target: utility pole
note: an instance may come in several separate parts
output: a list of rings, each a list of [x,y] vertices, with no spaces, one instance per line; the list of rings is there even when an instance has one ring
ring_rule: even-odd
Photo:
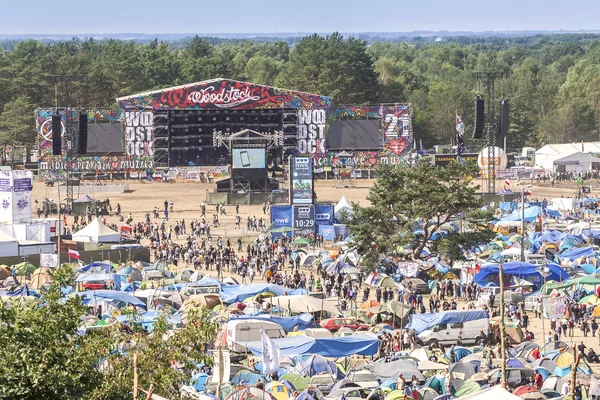
[[[502,387],[508,391],[506,371],[506,343],[504,315],[504,291],[503,270],[502,263],[499,263],[498,267],[499,271],[500,295],[500,326],[501,346],[501,350],[502,354],[501,357],[502,361],[501,365],[502,383]]]
[[[496,122],[495,105],[495,80],[506,77],[506,74],[502,72],[496,72],[486,71],[484,72],[474,72],[473,77],[483,83],[486,89],[487,105],[485,128],[486,142],[488,149],[487,181],[488,193],[496,193],[495,188],[496,166],[495,162],[496,158],[495,149],[498,133],[498,123]]]

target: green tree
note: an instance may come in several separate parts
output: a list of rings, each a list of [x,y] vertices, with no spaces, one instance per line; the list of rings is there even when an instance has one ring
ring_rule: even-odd
[[[13,297],[10,302],[0,301],[0,389],[0,399],[85,399],[102,377],[95,365],[98,361],[99,349],[89,344],[86,337],[76,333],[81,317],[86,311],[79,297],[64,299],[60,297],[60,288],[73,283],[70,267],[57,269],[51,288],[42,291],[42,297],[39,302],[30,302]]]
[[[14,162],[17,149],[15,147],[25,145],[28,149],[32,149],[36,139],[35,119],[33,117],[35,106],[29,102],[26,97],[22,96],[16,98],[4,106],[4,110],[0,116],[0,146],[4,147],[8,145],[12,147],[12,151],[6,155],[6,159]]]
[[[428,246],[436,247],[436,243],[432,242],[432,235],[439,233],[442,226],[452,221],[460,221],[465,231],[448,235],[443,245],[437,249],[456,259],[462,258],[462,251],[468,250],[474,246],[488,241],[494,236],[487,226],[493,215],[481,211],[483,199],[475,194],[478,188],[473,182],[475,166],[452,163],[446,167],[436,167],[428,163],[421,163],[414,168],[406,169],[383,166],[378,169],[377,178],[370,190],[367,199],[371,204],[365,207],[355,204],[353,215],[346,221],[351,231],[359,252],[365,255],[365,265],[374,268],[380,258],[396,254],[400,247],[410,250],[411,256],[415,259],[420,259],[423,249]]]

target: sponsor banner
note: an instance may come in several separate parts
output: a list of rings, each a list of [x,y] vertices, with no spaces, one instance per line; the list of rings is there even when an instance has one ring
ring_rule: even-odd
[[[16,170],[12,171],[13,177],[13,192],[32,192],[32,185],[33,175],[32,171],[28,170]]]
[[[0,171],[0,192],[12,192],[12,175],[11,171]]]
[[[286,227],[291,229],[293,226],[292,222],[293,218],[292,206],[275,206],[275,205],[271,207],[271,223],[272,229],[282,228]],[[291,232],[283,234],[283,233],[276,232],[272,234],[275,238],[283,235],[288,236],[292,236]]]
[[[349,231],[348,227],[344,224],[334,224],[336,240],[341,237],[341,238],[345,239],[349,236]]]
[[[553,298],[547,297],[549,298],[543,298],[543,310],[545,318],[554,319],[559,319],[563,317],[566,309],[566,304],[565,299],[561,297],[557,298]]]
[[[0,192],[0,223],[4,224],[13,222],[13,192]]]
[[[326,225],[333,225],[334,221],[334,204],[315,204],[315,223],[317,226]]]
[[[13,222],[25,222],[30,221],[32,216],[31,201],[31,192],[16,192],[12,194],[12,204]]]
[[[313,159],[310,157],[292,157],[290,161],[291,170],[290,174],[291,178],[291,195],[290,195],[292,204],[313,204],[313,193],[314,189],[313,184]]]
[[[452,162],[457,162],[458,154],[434,154],[434,165],[437,166],[442,166],[442,167],[446,166]],[[461,159],[466,162],[477,162],[478,154],[468,154],[464,153],[460,155]]]
[[[334,241],[335,241],[335,227],[332,225],[319,225],[318,228],[318,233],[323,236],[323,240]]]
[[[302,206],[293,206],[293,227],[300,230],[296,232],[309,233],[315,233],[315,207],[311,205],[304,205]]]
[[[325,110],[319,109],[312,109],[308,110],[298,110],[298,140],[297,149],[299,154],[322,154],[326,152],[326,136],[325,132],[326,120],[326,114]]]

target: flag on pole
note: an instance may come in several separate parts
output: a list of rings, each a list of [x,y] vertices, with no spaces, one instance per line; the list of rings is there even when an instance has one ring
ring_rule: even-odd
[[[79,252],[71,249],[69,249],[68,252],[70,258],[73,259],[79,259],[80,257],[80,256]]]
[[[276,371],[279,368],[281,359],[281,352],[279,348],[269,336],[263,331],[261,332],[262,350],[263,374],[269,374]]]
[[[504,189],[506,190],[510,190],[511,183],[509,179],[506,179],[504,183]]]
[[[459,156],[466,151],[465,144],[464,145],[463,135],[465,131],[464,123],[463,123],[461,118],[460,116],[456,114],[456,119],[457,141],[457,155]]]

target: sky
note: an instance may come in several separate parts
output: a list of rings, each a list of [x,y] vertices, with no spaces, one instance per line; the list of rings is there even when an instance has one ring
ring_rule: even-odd
[[[567,2],[555,0],[421,0],[402,2],[395,1],[321,0],[284,1],[278,0],[195,0],[173,1],[145,0],[141,1],[121,0],[82,1],[60,0],[52,2],[37,0],[0,0],[0,34],[72,34],[77,35],[119,33],[143,33],[152,34],[175,33],[259,33],[296,32],[321,33],[337,31],[344,32],[409,32],[422,30],[437,31],[593,30],[600,30],[600,0],[572,0]]]

